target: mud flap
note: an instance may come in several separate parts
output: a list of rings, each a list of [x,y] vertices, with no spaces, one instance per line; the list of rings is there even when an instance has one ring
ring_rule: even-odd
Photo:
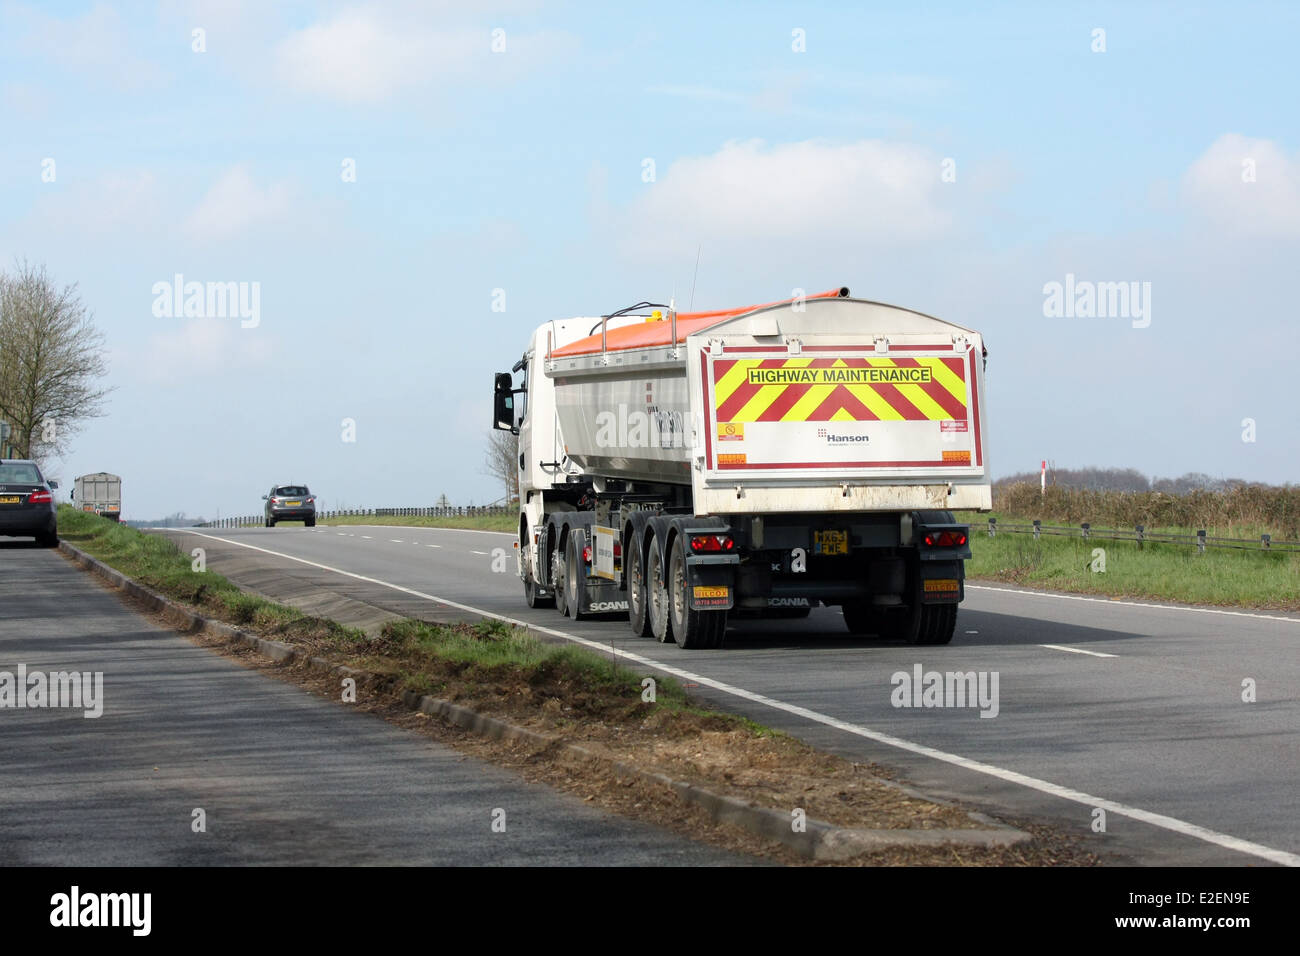
[[[734,554],[722,555],[691,555],[686,558],[688,591],[692,610],[702,611],[711,610],[730,610],[735,604],[735,587],[736,571],[739,564],[739,556]]]
[[[921,562],[920,601],[924,604],[959,604],[964,598],[964,561],[946,562]]]

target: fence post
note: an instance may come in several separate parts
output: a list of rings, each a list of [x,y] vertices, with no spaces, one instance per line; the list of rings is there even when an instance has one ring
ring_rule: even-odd
[[[988,520],[988,536],[993,538],[996,534],[996,518],[990,517]]]
[[[1267,533],[1261,534],[1261,544],[1263,549],[1268,550],[1271,546],[1271,535]]]
[[[1206,530],[1202,529],[1197,531],[1197,539],[1198,553],[1204,553],[1206,546]]]
[[[1144,546],[1145,534],[1145,527],[1141,523],[1135,526],[1137,538],[1138,549],[1142,550]]]
[[[1082,538],[1086,541],[1089,537],[1090,527],[1090,523],[1085,522],[1081,524],[1082,534]]]
[[[1041,519],[1033,519],[1033,537],[1036,541],[1040,539],[1041,531]]]

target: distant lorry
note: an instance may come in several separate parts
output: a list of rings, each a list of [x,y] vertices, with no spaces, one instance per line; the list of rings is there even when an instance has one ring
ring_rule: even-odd
[[[77,477],[72,495],[73,505],[86,512],[92,512],[114,521],[120,521],[121,513],[121,478],[116,475],[102,472]]]
[[[964,563],[970,556],[969,527],[954,520],[954,509],[991,509],[984,384],[985,348],[978,332],[911,310],[851,297],[843,288],[767,305],[685,315],[647,301],[608,316],[551,321],[537,328],[513,371],[495,375],[494,427],[515,432],[519,441],[518,570],[529,606],[554,606],[576,619],[603,612],[627,612],[633,632],[687,648],[721,647],[730,611],[801,617],[817,604],[841,607],[847,630],[932,645],[950,642],[964,591]]]

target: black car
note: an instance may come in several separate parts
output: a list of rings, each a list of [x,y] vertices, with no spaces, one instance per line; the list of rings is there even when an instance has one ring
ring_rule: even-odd
[[[262,496],[266,503],[264,507],[264,522],[266,527],[274,527],[278,520],[302,520],[307,527],[315,527],[315,497],[305,485],[278,485],[272,487],[269,494]]]
[[[58,545],[56,506],[51,491],[59,486],[53,479],[47,482],[34,460],[0,460],[0,536],[32,536],[42,546],[53,547]]]

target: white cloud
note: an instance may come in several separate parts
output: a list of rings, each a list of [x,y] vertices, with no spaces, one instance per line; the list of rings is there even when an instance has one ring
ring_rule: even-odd
[[[30,7],[14,6],[5,10],[6,28],[15,31],[24,27],[22,45],[26,50],[40,53],[66,69],[89,74],[116,87],[126,89],[156,88],[166,81],[165,73],[158,65],[134,55],[120,14],[112,5],[98,2],[81,16],[61,19]]]
[[[1182,194],[1189,207],[1222,232],[1244,237],[1271,238],[1300,238],[1300,156],[1287,156],[1275,142],[1231,133],[1220,137],[1189,168],[1183,178]]]
[[[351,104],[380,103],[411,90],[435,88],[442,81],[471,77],[480,81],[513,80],[543,62],[572,51],[577,45],[571,34],[549,31],[531,34],[505,33],[505,51],[492,53],[492,26],[428,27],[428,14],[398,14],[375,7],[354,7],[295,32],[280,43],[275,53],[276,71],[281,82],[294,91]]]
[[[168,199],[153,173],[146,170],[124,170],[105,173],[91,181],[79,182],[74,175],[69,176],[61,156],[55,156],[58,179],[40,197],[31,217],[23,228],[30,232],[39,230],[60,234],[121,236],[126,233],[153,232],[159,223],[167,221]]]
[[[263,188],[257,186],[248,168],[242,164],[229,169],[218,179],[185,221],[184,231],[194,239],[225,239],[241,234],[250,228],[278,221],[287,213],[289,205],[288,189],[284,184],[276,183]]]
[[[274,357],[273,342],[268,334],[257,328],[243,329],[238,319],[214,318],[171,318],[153,320],[176,327],[152,336],[143,350],[137,353],[124,348],[115,352],[115,360],[128,367],[131,377],[164,384],[183,384],[202,377],[219,376],[265,365]]]
[[[839,144],[814,140],[768,147],[759,140],[729,142],[713,155],[678,160],[659,172],[658,182],[645,185],[645,193],[626,210],[625,234],[645,237],[646,247],[660,242],[693,244],[699,238],[739,242],[774,240],[785,242],[850,240],[857,244],[923,240],[949,234],[954,220],[941,195],[941,158],[916,145],[870,140]]]

